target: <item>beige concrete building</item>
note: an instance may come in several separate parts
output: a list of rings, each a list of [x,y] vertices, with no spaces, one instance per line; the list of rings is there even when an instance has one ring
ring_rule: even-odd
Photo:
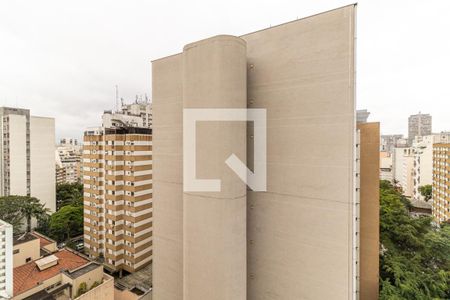
[[[433,144],[433,192],[432,213],[437,223],[446,222],[450,219],[450,144],[448,143]]]
[[[415,158],[414,149],[411,147],[406,147],[404,148],[394,148],[393,155],[393,175],[394,179],[398,185],[402,188],[403,194],[407,197],[412,198],[414,189],[414,162]]]
[[[359,299],[359,278],[366,276],[363,286],[368,286],[367,299],[377,299],[374,283],[378,281],[376,271],[360,275],[359,260],[359,179],[368,175],[359,174],[359,149],[355,106],[354,81],[355,6],[351,5],[321,14],[238,37],[221,35],[187,45],[181,53],[152,61],[154,148],[155,247],[153,296],[156,300],[295,299]],[[265,108],[267,112],[267,192],[251,192],[223,162],[232,152],[253,167],[253,143],[252,126],[233,122],[202,122],[197,125],[197,141],[196,166],[198,178],[221,178],[221,192],[183,192],[183,110],[187,108]],[[377,263],[376,228],[366,229],[367,234],[364,239],[372,243],[365,248],[367,256],[375,260],[367,263],[361,273]],[[378,189],[378,178],[365,181],[366,189]],[[374,215],[375,203],[366,207],[365,215]],[[379,171],[375,161],[369,169],[371,176]],[[375,220],[366,227],[378,225]]]
[[[366,123],[357,125],[360,133],[360,221],[360,247],[359,251],[360,273],[360,300],[377,300],[379,295],[379,250],[380,246],[379,229],[380,224],[379,215],[380,208],[379,197],[379,171],[380,159],[378,154],[380,145],[380,123]]]
[[[151,129],[136,127],[117,127],[107,128],[88,129],[84,135],[83,158],[84,208],[84,235],[85,251],[93,258],[103,258],[105,267],[112,272],[120,272],[124,270],[131,272],[138,270],[149,264],[152,259],[152,142]]]
[[[54,158],[55,136],[55,124],[53,118],[31,116],[29,109],[24,109],[4,107],[0,107],[0,117],[1,121],[0,128],[1,133],[0,138],[0,196],[13,195],[30,195],[39,199],[50,211],[54,212],[56,208],[55,181],[55,162]]]

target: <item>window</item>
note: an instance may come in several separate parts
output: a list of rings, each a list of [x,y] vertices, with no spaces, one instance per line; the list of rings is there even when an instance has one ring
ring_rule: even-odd
[[[31,257],[27,257],[29,258],[26,258],[26,261],[27,263],[31,261],[32,260]]]
[[[17,254],[20,253],[20,249],[15,249],[14,251],[13,249],[13,254]]]

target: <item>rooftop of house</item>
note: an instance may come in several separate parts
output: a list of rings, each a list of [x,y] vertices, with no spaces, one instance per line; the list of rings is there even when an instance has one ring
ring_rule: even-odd
[[[66,249],[63,249],[52,254],[57,257],[57,264],[41,271],[38,267],[35,260],[33,261],[13,269],[14,293],[14,297],[37,286],[42,282],[51,278],[65,271],[73,271],[90,263],[88,259]]]
[[[14,246],[17,245],[27,242],[37,239],[39,238],[31,233],[25,233],[23,234],[17,235],[13,237],[13,244]]]

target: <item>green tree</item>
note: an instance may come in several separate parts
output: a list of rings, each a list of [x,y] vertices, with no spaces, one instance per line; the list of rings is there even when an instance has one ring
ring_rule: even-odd
[[[51,237],[59,242],[70,239],[71,237],[79,235],[83,233],[83,206],[66,205],[56,212],[51,215],[49,223],[49,232]]]
[[[420,194],[424,197],[425,201],[427,201],[431,199],[432,197],[432,185],[423,185],[425,186],[420,186],[419,189]]]
[[[13,227],[14,234],[18,234],[21,230],[23,225],[23,216],[20,209],[22,203],[18,201],[15,197],[8,196],[6,197],[0,197],[0,219],[12,225]]]
[[[45,205],[40,203],[38,199],[34,197],[24,196],[10,195],[12,196],[0,197],[0,216],[2,216],[1,220],[2,219],[9,223],[13,225],[16,233],[21,231],[22,221],[25,220],[27,227],[27,231],[30,232],[31,230],[31,221],[34,216],[38,221],[47,214],[48,210]]]
[[[411,217],[409,213],[409,200],[401,195],[399,191],[387,181],[382,181],[380,185],[380,237],[382,250],[380,254],[380,299],[450,299],[450,225],[444,225],[440,228],[432,226],[432,217]]]
[[[37,198],[33,197],[25,196],[12,196],[17,198],[17,200],[21,202],[21,205],[20,210],[26,221],[27,227],[27,232],[31,232],[31,221],[33,217],[39,220],[43,217],[46,216],[49,211],[45,206],[45,205],[40,203],[40,202]]]
[[[83,185],[80,183],[63,183],[56,186],[57,211],[61,208],[66,205],[76,205],[83,206]]]

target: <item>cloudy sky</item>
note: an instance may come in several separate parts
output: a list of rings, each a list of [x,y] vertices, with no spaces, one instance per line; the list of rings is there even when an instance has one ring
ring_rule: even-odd
[[[239,35],[352,3],[352,1],[328,0],[279,0],[275,1],[257,0],[196,1],[190,0],[106,1],[94,0],[62,1],[58,0],[22,1],[0,0],[0,106],[29,107],[34,115],[51,116],[56,118],[56,137],[81,137],[84,127],[99,125],[102,111],[115,107],[115,84],[119,86],[120,96],[131,101],[138,95],[151,94],[151,60],[181,51],[185,44],[203,38],[223,33]],[[371,120],[382,122],[382,133],[407,133],[407,116],[420,111],[433,114],[434,131],[450,130],[450,91],[449,87],[450,53],[450,1],[443,0],[419,1],[379,1],[361,0],[358,5],[357,52],[357,85],[358,107],[371,110]]]

